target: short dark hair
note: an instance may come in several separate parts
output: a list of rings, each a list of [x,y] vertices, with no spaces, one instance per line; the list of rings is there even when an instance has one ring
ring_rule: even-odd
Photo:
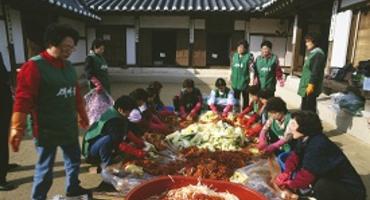
[[[268,99],[266,107],[267,112],[280,112],[284,113],[284,114],[288,112],[286,103],[282,98],[278,97],[273,97],[269,99]]]
[[[216,88],[217,87],[226,86],[226,81],[222,78],[218,78],[215,83]]]
[[[132,98],[126,95],[123,95],[121,96],[116,100],[114,104],[114,107],[117,111],[120,108],[126,111],[130,111],[136,107],[136,103],[134,102]]]
[[[185,79],[183,82],[183,88],[194,88],[194,81],[191,79]]]
[[[322,133],[323,129],[323,127],[320,119],[318,115],[315,113],[311,111],[298,111],[292,114],[292,118],[295,119],[299,127],[298,127],[297,131],[298,131],[304,135],[309,136]]]
[[[159,92],[159,90],[164,86],[158,81],[152,81],[154,82],[150,82],[148,88],[148,89],[151,88],[149,89],[154,89],[158,94]]]
[[[140,88],[139,88],[135,90],[130,93],[130,96],[133,100],[138,101],[142,100],[142,101],[146,102],[148,98],[148,94],[144,89]]]
[[[265,46],[271,49],[272,49],[272,43],[270,41],[266,40],[261,43],[261,48]]]
[[[44,42],[46,49],[49,45],[53,46],[57,46],[67,37],[71,37],[74,41],[75,45],[77,45],[79,38],[79,34],[75,29],[68,25],[64,24],[50,24],[46,29],[44,36]]]
[[[91,50],[93,50],[102,47],[100,46],[105,46],[105,41],[101,39],[95,39],[92,43]]]
[[[316,46],[319,46],[320,44],[320,38],[321,38],[319,33],[313,32],[309,33],[307,33],[304,38],[305,40],[309,40],[313,42],[312,43]]]
[[[257,95],[259,91],[259,87],[257,85],[253,85],[248,88],[248,93],[252,95]]]
[[[153,97],[155,97],[157,95],[157,91],[153,88],[147,88],[146,93],[147,91],[148,97],[148,98]]]
[[[267,99],[267,100],[273,97],[274,96],[274,92],[270,90],[260,90],[257,95],[258,97],[263,99]]]
[[[239,42],[238,40],[237,47],[239,46],[242,45],[244,46],[244,48],[248,49],[249,47],[249,45],[248,41],[244,40],[240,40]]]

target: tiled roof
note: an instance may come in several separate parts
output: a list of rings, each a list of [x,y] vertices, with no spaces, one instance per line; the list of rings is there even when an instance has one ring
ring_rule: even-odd
[[[96,11],[117,11],[140,12],[245,12],[257,10],[261,9],[262,5],[263,5],[270,0],[86,0],[87,5],[92,9]]]
[[[101,20],[101,18],[95,14],[91,12],[85,2],[80,0],[42,0],[47,2],[53,5],[64,9],[79,15],[95,19],[96,20]]]

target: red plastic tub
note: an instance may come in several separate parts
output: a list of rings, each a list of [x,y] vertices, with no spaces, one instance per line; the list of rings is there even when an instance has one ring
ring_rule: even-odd
[[[166,191],[169,190],[186,186],[192,184],[198,184],[198,179],[193,177],[175,176],[162,176],[145,182],[131,190],[127,196],[126,200],[144,200],[152,196],[161,194]],[[241,185],[228,182],[224,181],[220,181],[204,179],[200,182],[214,189],[218,192],[225,192],[227,191],[236,196],[241,200],[268,200],[264,196],[257,192]]]

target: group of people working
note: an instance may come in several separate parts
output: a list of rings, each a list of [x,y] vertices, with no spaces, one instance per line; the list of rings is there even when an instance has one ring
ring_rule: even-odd
[[[275,97],[276,84],[284,85],[283,74],[276,55],[271,53],[272,43],[268,41],[261,43],[261,55],[254,59],[252,54],[248,52],[248,43],[244,41],[239,43],[232,58],[230,74],[230,89],[223,78],[216,79],[215,89],[211,91],[205,106],[202,94],[191,79],[186,79],[179,94],[173,100],[176,113],[165,106],[159,97],[162,86],[159,82],[153,82],[145,89],[139,88],[116,99],[114,105],[101,115],[100,119],[90,126],[85,110],[85,106],[78,83],[76,73],[68,59],[78,42],[78,32],[67,25],[54,24],[45,31],[45,40],[46,50],[31,59],[22,66],[17,78],[17,86],[12,116],[10,122],[10,144],[14,152],[19,151],[20,144],[25,132],[28,113],[32,115],[33,132],[38,158],[36,165],[31,199],[45,199],[52,183],[54,165],[57,147],[61,147],[65,164],[67,197],[83,195],[91,196],[91,192],[81,187],[78,177],[82,153],[88,162],[95,163],[104,168],[114,162],[115,155],[132,156],[139,158],[145,157],[148,146],[140,137],[146,132],[168,133],[173,130],[161,120],[161,116],[176,114],[184,120],[195,120],[205,107],[225,118],[229,112],[237,112],[240,119],[245,122],[247,137],[259,138],[257,147],[266,154],[273,153],[277,155],[281,153],[290,153],[285,162],[285,169],[274,181],[277,186],[284,190],[288,190],[301,195],[313,196],[320,200],[334,200],[347,199],[362,200],[366,198],[365,188],[358,174],[342,151],[324,135],[321,122],[316,113],[316,97],[320,94],[325,60],[324,52],[318,47],[318,38],[314,33],[305,36],[306,46],[309,53],[304,65],[298,93],[302,97],[301,112],[290,113],[285,102],[279,97]],[[86,70],[90,87],[95,88],[97,92],[104,90],[111,93],[107,70],[107,63],[103,57],[104,42],[96,39],[86,60]],[[78,125],[86,130],[81,151],[78,139]],[[7,183],[4,176],[0,185],[6,189]]]

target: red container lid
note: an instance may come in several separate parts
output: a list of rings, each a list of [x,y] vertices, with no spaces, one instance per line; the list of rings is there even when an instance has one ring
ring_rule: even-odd
[[[161,194],[169,190],[186,186],[192,184],[194,185],[198,183],[198,179],[193,177],[175,176],[162,176],[143,183],[131,190],[127,196],[126,200],[144,200],[155,195]],[[200,182],[219,192],[228,192],[236,196],[241,200],[268,200],[263,195],[242,185],[223,181],[204,179],[203,178]]]

